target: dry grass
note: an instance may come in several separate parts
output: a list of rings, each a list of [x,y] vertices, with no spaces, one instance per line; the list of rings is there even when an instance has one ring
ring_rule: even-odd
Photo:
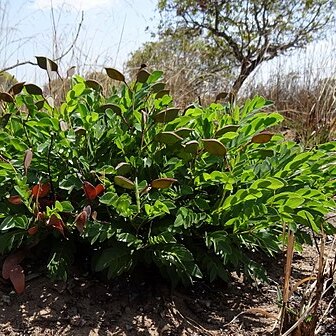
[[[266,97],[274,102],[273,109],[282,113],[286,118],[286,126],[294,132],[294,138],[302,143],[306,146],[311,146],[315,144],[325,142],[336,138],[336,63],[333,57],[334,51],[334,41],[330,41],[323,44],[317,44],[315,47],[299,53],[294,57],[281,59],[266,70],[260,69],[256,72],[256,77],[249,82],[245,87],[244,96],[253,96],[257,94]],[[261,79],[261,75],[265,75],[265,71],[267,75],[267,79]]]

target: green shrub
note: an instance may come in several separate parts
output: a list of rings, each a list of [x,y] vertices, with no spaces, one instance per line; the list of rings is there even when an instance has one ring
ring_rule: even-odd
[[[324,222],[324,217],[335,205],[331,197],[335,189],[335,142],[325,144],[304,153],[300,146],[266,130],[282,122],[283,117],[279,114],[261,112],[270,103],[259,96],[246,102],[243,107],[215,104],[206,107],[192,106],[183,111],[173,107],[173,102],[161,81],[162,72],[156,71],[149,75],[144,69],[140,71],[135,82],[129,85],[125,81],[123,75],[113,69],[107,69],[108,75],[121,83],[111,96],[105,98],[98,83],[74,75],[72,86],[61,106],[53,106],[52,100],[44,98],[39,88],[30,84],[12,90],[12,95],[2,94],[3,111],[1,115],[0,150],[0,254],[9,254],[9,274],[19,267],[27,251],[35,251],[31,255],[42,260],[48,255],[47,267],[52,276],[66,279],[66,269],[76,256],[87,253],[94,272],[104,271],[109,279],[131,271],[137,266],[154,266],[174,284],[178,282],[188,283],[203,276],[212,281],[217,278],[227,280],[230,271],[244,272],[253,277],[263,277],[262,269],[250,258],[251,251],[262,251],[269,255],[277,253],[282,247],[284,226],[288,225],[297,234],[297,244],[310,241],[308,231],[332,233],[335,229]]]

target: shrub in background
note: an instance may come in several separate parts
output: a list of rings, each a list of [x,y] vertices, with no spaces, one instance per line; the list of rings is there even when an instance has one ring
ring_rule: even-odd
[[[336,204],[330,199],[335,189],[335,142],[324,144],[306,152],[298,145],[268,131],[284,119],[280,114],[261,111],[271,103],[260,97],[247,101],[242,107],[210,103],[209,107],[191,106],[182,111],[176,108],[161,79],[162,73],[158,71],[150,73],[141,68],[134,83],[126,83],[124,75],[112,68],[106,68],[108,76],[119,84],[112,94],[105,97],[98,82],[74,76],[65,101],[59,106],[53,106],[53,100],[44,98],[40,88],[32,84],[17,83],[9,92],[1,92],[0,171],[0,253],[8,255],[3,264],[3,276],[11,280],[19,293],[24,287],[23,259],[31,257],[43,260],[48,254],[47,267],[53,277],[66,279],[68,267],[78,255],[88,257],[94,272],[104,272],[109,279],[136,270],[137,265],[154,267],[174,284],[180,281],[186,284],[204,276],[211,281],[219,278],[227,281],[230,271],[243,272],[252,277],[264,277],[264,272],[250,257],[251,251],[262,251],[271,257],[283,246],[285,226],[296,232],[297,246],[311,240],[306,228],[319,232],[333,233],[335,229],[324,221],[324,217]],[[40,66],[52,72],[52,61],[43,58]]]

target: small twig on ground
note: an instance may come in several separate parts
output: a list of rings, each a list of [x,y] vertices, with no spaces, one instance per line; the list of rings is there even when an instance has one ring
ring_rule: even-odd
[[[184,315],[176,308],[174,301],[172,301],[168,306],[169,311],[170,311],[174,314],[176,314],[181,318],[186,321],[189,325],[196,329],[201,330],[202,330],[202,332],[209,336],[213,336],[214,335],[197,322],[191,318]],[[170,306],[172,307],[169,307]]]
[[[250,314],[261,315],[264,317],[273,319],[278,320],[279,318],[276,314],[270,313],[265,310],[261,308],[250,308],[245,311],[241,312],[234,317],[231,321],[223,325],[225,327],[233,323],[241,316],[245,314]]]

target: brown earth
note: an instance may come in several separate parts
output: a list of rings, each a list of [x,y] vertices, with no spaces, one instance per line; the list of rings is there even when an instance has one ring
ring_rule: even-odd
[[[248,283],[234,274],[230,283],[226,285],[222,284],[210,285],[201,282],[188,289],[171,290],[163,283],[152,284],[131,282],[124,279],[105,284],[89,277],[73,275],[67,283],[53,283],[47,278],[41,275],[32,273],[27,277],[27,286],[23,295],[16,295],[8,282],[0,281],[0,335],[47,335],[72,335],[76,336],[115,335],[163,335],[236,335],[275,335],[278,315],[280,310],[277,301],[277,292],[281,285],[283,272],[282,261],[268,260],[265,265],[271,281],[267,284]],[[295,254],[292,275],[293,281],[310,276],[317,259],[317,254],[314,248],[306,246],[301,254]],[[323,320],[320,335],[330,336],[336,334],[336,308],[331,307]],[[336,297],[333,290],[322,305],[322,313],[326,308],[327,302]],[[300,300],[299,292],[293,295],[292,300]]]

